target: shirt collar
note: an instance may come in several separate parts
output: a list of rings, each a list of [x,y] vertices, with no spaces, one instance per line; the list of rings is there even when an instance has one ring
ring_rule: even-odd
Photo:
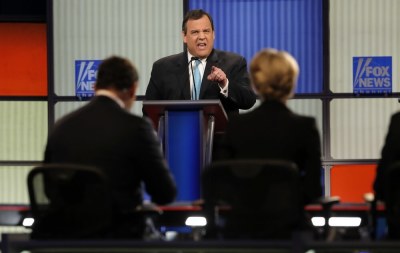
[[[123,101],[116,95],[112,92],[108,90],[104,89],[100,89],[95,92],[96,97],[97,96],[104,96],[108,97],[116,102],[121,108],[125,108],[125,105]]]
[[[192,58],[193,57],[195,56],[191,55],[188,51],[187,53],[188,57],[188,61],[189,63]],[[202,64],[206,64],[207,60],[207,58],[201,59],[199,57],[199,61],[200,60]]]

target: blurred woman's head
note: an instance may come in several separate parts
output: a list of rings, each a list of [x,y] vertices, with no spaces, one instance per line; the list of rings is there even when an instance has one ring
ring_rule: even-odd
[[[299,67],[297,61],[288,52],[267,48],[269,49],[264,49],[258,52],[253,58],[250,65],[250,76],[254,90],[265,100],[276,100],[284,102],[292,96],[294,91],[295,85],[296,84],[299,72]]]

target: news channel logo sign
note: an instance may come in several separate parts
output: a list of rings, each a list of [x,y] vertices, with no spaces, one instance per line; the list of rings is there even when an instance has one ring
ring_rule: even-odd
[[[94,85],[96,81],[97,76],[98,68],[102,60],[75,60],[75,84],[76,96],[82,98],[89,98],[94,96]]]
[[[367,57],[353,57],[353,92],[357,94],[383,94],[392,93],[392,56],[369,56]]]

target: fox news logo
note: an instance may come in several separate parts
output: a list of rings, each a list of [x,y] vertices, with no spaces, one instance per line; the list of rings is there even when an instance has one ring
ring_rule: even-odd
[[[98,68],[101,62],[101,60],[75,60],[75,78],[76,96],[81,97],[90,97],[94,96],[94,85],[96,81]]]
[[[353,57],[353,92],[361,94],[375,94],[392,93],[392,57],[390,56],[388,57]]]

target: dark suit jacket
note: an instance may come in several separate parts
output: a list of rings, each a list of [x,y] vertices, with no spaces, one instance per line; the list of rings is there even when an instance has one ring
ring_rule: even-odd
[[[400,161],[400,113],[395,113],[397,114],[392,115],[389,127],[384,146],[381,153],[381,158],[378,164],[376,178],[374,184],[374,189],[376,196],[376,198],[383,201],[385,196],[384,192],[384,188],[385,180],[384,175],[387,169],[395,162]]]
[[[316,125],[315,119],[308,117],[298,115],[290,111],[284,104],[274,101],[267,101],[262,103],[259,107],[250,112],[231,118],[228,124],[226,134],[218,154],[219,159],[233,158],[238,159],[268,158],[275,159],[282,159],[292,161],[298,165],[302,175],[302,188],[304,199],[304,204],[308,203],[321,196],[322,192],[321,181],[321,158],[320,137]]]
[[[151,125],[143,119],[129,113],[123,109],[113,100],[105,96],[96,96],[88,104],[58,121],[55,125],[49,136],[45,154],[45,163],[69,163],[95,166],[104,171],[109,178],[113,192],[113,197],[120,210],[133,210],[138,205],[142,203],[141,182],[145,183],[146,189],[153,201],[158,204],[165,204],[174,200],[176,193],[175,183],[163,158],[159,143]]]
[[[202,81],[200,93],[200,99],[220,99],[223,106],[228,114],[236,113],[241,109],[248,109],[252,107],[256,101],[256,97],[249,85],[249,80],[246,61],[244,58],[236,54],[231,53],[214,49],[208,58]],[[146,100],[191,100],[187,52],[184,52],[163,58],[155,62],[153,66],[150,79],[145,96]],[[220,89],[218,85],[207,80],[207,76],[211,73],[211,66],[216,66],[224,71],[229,81],[228,98],[220,94]]]

